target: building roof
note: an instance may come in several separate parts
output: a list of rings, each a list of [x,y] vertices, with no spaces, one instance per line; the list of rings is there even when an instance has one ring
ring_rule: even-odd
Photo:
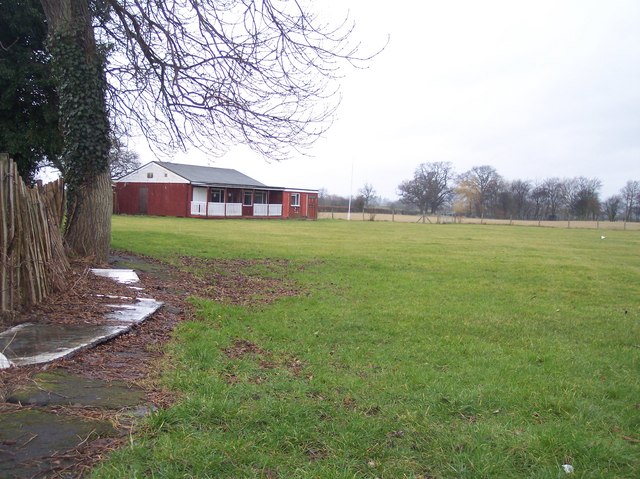
[[[233,186],[268,188],[268,186],[236,170],[232,169],[181,164],[166,162],[154,162],[164,168],[184,178],[193,184],[200,185]]]

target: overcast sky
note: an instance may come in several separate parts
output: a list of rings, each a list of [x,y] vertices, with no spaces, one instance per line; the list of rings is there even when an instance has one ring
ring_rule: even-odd
[[[365,70],[346,70],[342,85],[343,100],[333,127],[310,151],[311,157],[300,157],[280,163],[268,163],[242,146],[217,159],[198,152],[177,155],[170,161],[234,168],[268,185],[320,189],[345,196],[369,182],[380,196],[395,200],[398,184],[413,177],[414,170],[422,162],[451,161],[458,174],[480,165],[493,165],[506,180],[584,176],[602,179],[602,198],[618,192],[628,179],[640,180],[640,0],[446,0],[394,0],[317,0],[311,3],[314,9],[329,5],[334,13],[348,10],[357,24],[356,37],[373,50],[391,38],[386,50]],[[143,163],[155,159],[146,149],[138,148]]]

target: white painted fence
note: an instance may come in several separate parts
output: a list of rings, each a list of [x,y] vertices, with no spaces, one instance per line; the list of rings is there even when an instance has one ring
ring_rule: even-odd
[[[206,210],[207,204],[206,202],[196,201],[192,201],[191,204],[191,215],[194,216],[206,216]]]
[[[254,216],[259,216],[263,217],[270,216],[282,216],[282,204],[254,204]]]
[[[208,205],[207,215],[210,216],[225,216],[225,203],[217,203],[209,202]]]
[[[196,201],[191,201],[191,216],[198,216],[223,217],[237,217],[242,216],[242,203],[219,203]],[[253,216],[266,217],[282,216],[282,204],[253,204]]]
[[[226,206],[226,216],[242,216],[242,203],[227,203]]]

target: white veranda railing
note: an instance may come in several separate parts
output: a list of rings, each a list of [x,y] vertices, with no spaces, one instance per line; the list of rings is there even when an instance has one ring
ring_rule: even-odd
[[[217,203],[211,202],[191,201],[191,216],[204,216],[227,217],[242,216],[242,203]],[[269,216],[282,216],[282,204],[254,204],[253,209],[253,215],[262,217]]]

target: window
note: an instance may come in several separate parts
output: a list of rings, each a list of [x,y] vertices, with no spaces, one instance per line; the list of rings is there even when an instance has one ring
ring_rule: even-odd
[[[257,204],[266,204],[267,202],[267,192],[265,191],[255,191],[254,196],[254,203]]]
[[[224,203],[224,194],[223,190],[219,189],[212,189],[211,192],[211,202],[216,203]]]
[[[147,172],[147,178],[149,179],[153,178],[153,172]]]
[[[290,205],[295,207],[299,207],[300,205],[300,194],[298,193],[293,193],[292,195],[291,193],[291,198]]]
[[[244,194],[243,205],[246,206],[250,206],[254,203],[252,201],[253,199],[253,192],[251,191],[245,191]]]

